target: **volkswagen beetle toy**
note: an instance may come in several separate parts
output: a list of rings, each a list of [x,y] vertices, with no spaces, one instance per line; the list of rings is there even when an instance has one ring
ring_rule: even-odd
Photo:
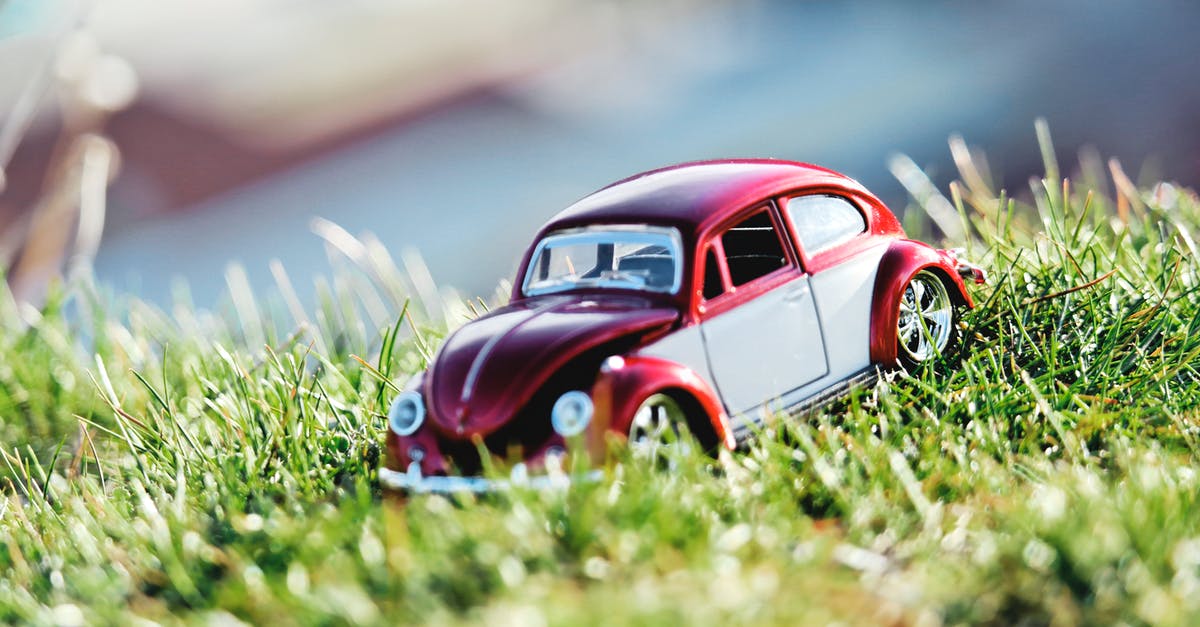
[[[958,311],[974,306],[963,281],[985,282],[984,272],[953,252],[908,239],[893,212],[855,180],[819,166],[776,160],[726,160],[681,164],[632,176],[584,197],[544,225],[521,260],[510,303],[466,324],[446,338],[427,371],[413,378],[389,409],[386,463],[378,474],[383,487],[408,492],[487,492],[519,482],[539,486],[570,480],[554,472],[572,442],[592,457],[601,456],[612,433],[638,444],[666,429],[686,430],[707,449],[733,448],[771,414],[835,397],[854,383],[870,381],[883,367],[911,367],[935,358],[956,341]],[[484,472],[492,458],[510,461],[520,460],[503,479]]]

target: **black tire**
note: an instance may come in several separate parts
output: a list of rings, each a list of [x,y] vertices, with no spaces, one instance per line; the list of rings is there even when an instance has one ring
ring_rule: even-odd
[[[900,363],[908,369],[936,359],[951,349],[957,340],[956,312],[955,303],[944,280],[931,270],[922,270],[913,277],[901,293],[896,332],[897,352]]]

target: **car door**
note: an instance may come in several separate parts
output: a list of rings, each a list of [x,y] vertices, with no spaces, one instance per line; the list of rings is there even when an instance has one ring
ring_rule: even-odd
[[[773,206],[762,206],[713,235],[703,252],[705,271],[703,298],[700,308],[701,330],[711,373],[730,415],[743,414],[821,378],[828,372],[825,350],[809,277],[799,268],[796,258],[785,242]]]
[[[887,243],[870,238],[866,214],[856,202],[844,196],[824,193],[805,193],[785,198],[780,204],[796,236],[797,249],[805,268],[809,270],[811,285],[826,345],[837,349],[828,351],[828,363],[831,380],[839,380],[853,375],[870,366],[870,322],[876,274]]]

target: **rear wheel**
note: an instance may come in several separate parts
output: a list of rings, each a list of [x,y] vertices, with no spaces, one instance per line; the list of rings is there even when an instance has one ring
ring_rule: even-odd
[[[897,327],[898,356],[902,364],[911,367],[934,359],[947,350],[954,342],[956,333],[954,305],[945,284],[939,276],[928,270],[922,270],[914,276],[901,294]]]

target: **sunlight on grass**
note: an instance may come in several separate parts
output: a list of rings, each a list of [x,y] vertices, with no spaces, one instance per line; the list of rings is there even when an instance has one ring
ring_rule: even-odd
[[[340,272],[319,283],[320,303],[314,312],[299,307],[284,269],[276,267],[277,296],[253,296],[232,271],[230,307],[210,315],[182,304],[168,313],[82,282],[59,289],[40,312],[22,311],[0,294],[0,483],[0,622],[200,622],[238,619],[254,623],[611,623],[615,622],[952,624],[957,623],[1193,623],[1200,618],[1200,448],[1200,280],[1191,232],[1200,229],[1200,203],[1193,192],[1165,184],[1138,191],[1114,161],[1106,171],[1085,170],[1072,180],[1031,180],[1029,190],[997,191],[960,138],[950,143],[962,179],[936,198],[941,222],[953,207],[969,254],[990,271],[991,285],[978,289],[956,353],[918,372],[897,373],[812,417],[776,420],[743,451],[713,459],[684,451],[668,471],[620,454],[601,482],[556,492],[515,491],[489,497],[386,499],[375,484],[388,400],[410,375],[425,366],[448,326],[479,314],[481,304],[418,297],[383,248],[325,225],[337,242]],[[1057,172],[1048,132],[1038,127],[1049,172]]]

